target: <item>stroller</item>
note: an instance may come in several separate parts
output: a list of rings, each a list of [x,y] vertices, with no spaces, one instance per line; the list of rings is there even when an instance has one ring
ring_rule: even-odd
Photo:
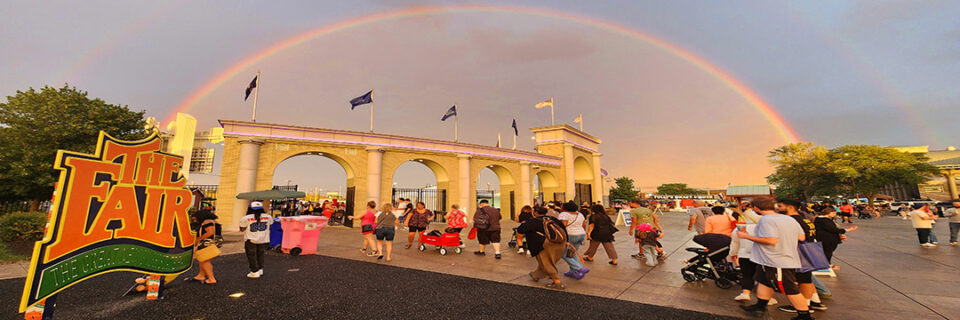
[[[518,243],[517,238],[518,240],[517,233],[517,227],[513,228],[513,232],[511,237],[507,245],[511,248],[515,248],[519,245],[523,248],[525,248],[526,239],[523,239],[523,243]]]
[[[730,237],[722,234],[705,234],[694,237],[695,242],[707,248],[686,248],[687,251],[695,253],[697,255],[687,260],[685,265],[681,269],[681,275],[685,281],[690,282],[706,279],[714,280],[716,286],[723,289],[731,288],[734,283],[740,284],[740,272],[732,263],[726,260],[729,250]]]

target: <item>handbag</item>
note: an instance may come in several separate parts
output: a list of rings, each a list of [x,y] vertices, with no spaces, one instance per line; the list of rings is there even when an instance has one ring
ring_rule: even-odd
[[[204,248],[194,252],[194,256],[198,262],[203,262],[208,261],[215,257],[219,256],[221,254],[221,250],[217,246],[213,245],[209,245]]]
[[[798,251],[801,262],[801,268],[797,269],[800,273],[830,268],[830,264],[826,257],[822,247],[822,244],[818,242],[800,242],[798,246]]]
[[[361,227],[361,231],[364,233],[368,232],[372,232],[373,230],[373,225],[368,224],[366,225],[362,225]]]
[[[477,229],[478,228],[474,227],[468,232],[468,239],[472,240],[476,238],[477,236]]]

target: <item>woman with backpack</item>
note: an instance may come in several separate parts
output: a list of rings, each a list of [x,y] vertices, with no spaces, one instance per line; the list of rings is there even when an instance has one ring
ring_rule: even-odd
[[[617,260],[618,256],[613,244],[614,240],[614,233],[617,231],[614,225],[614,223],[606,213],[602,205],[593,205],[591,208],[592,213],[589,219],[589,229],[587,234],[587,238],[590,242],[588,249],[584,254],[584,260],[593,262],[593,258],[596,253],[599,246],[603,245],[605,251],[610,259],[609,264],[614,265],[618,264]]]
[[[556,265],[563,255],[567,238],[566,231],[561,222],[554,218],[546,215],[547,209],[539,206],[534,212],[533,217],[523,222],[517,229],[517,234],[523,234],[527,240],[527,250],[538,262],[537,269],[529,273],[532,280],[536,282],[544,278],[548,278],[552,281],[545,286],[548,288],[560,290],[566,289],[561,281]]]

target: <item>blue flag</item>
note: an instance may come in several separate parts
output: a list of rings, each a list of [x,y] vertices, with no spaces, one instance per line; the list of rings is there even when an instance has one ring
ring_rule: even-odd
[[[250,83],[246,89],[245,92],[245,96],[244,100],[245,102],[251,93],[257,86],[258,80],[257,82],[258,77],[256,75],[255,77]]]
[[[351,107],[351,111],[352,110],[357,106],[365,104],[372,103],[372,94],[373,90],[372,90],[367,93],[359,97],[350,100]]]
[[[517,136],[519,135],[516,121],[517,120],[513,119],[512,128],[513,128],[515,132],[515,136]]]
[[[456,105],[454,105],[445,113],[441,119],[441,121],[445,121],[447,118],[458,115],[457,114],[457,112]]]

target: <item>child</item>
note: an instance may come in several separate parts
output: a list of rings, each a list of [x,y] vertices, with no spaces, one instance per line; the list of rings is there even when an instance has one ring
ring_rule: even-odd
[[[258,201],[251,202],[246,215],[240,219],[240,229],[244,234],[245,241],[244,246],[249,265],[250,272],[247,275],[248,278],[258,278],[263,275],[263,268],[265,251],[270,241],[270,226],[273,222],[273,218],[264,212],[262,203]]]
[[[646,259],[646,266],[657,266],[657,239],[659,238],[659,234],[654,230],[650,224],[646,223],[637,225],[635,235],[635,240],[638,244],[641,252],[643,252]]]

